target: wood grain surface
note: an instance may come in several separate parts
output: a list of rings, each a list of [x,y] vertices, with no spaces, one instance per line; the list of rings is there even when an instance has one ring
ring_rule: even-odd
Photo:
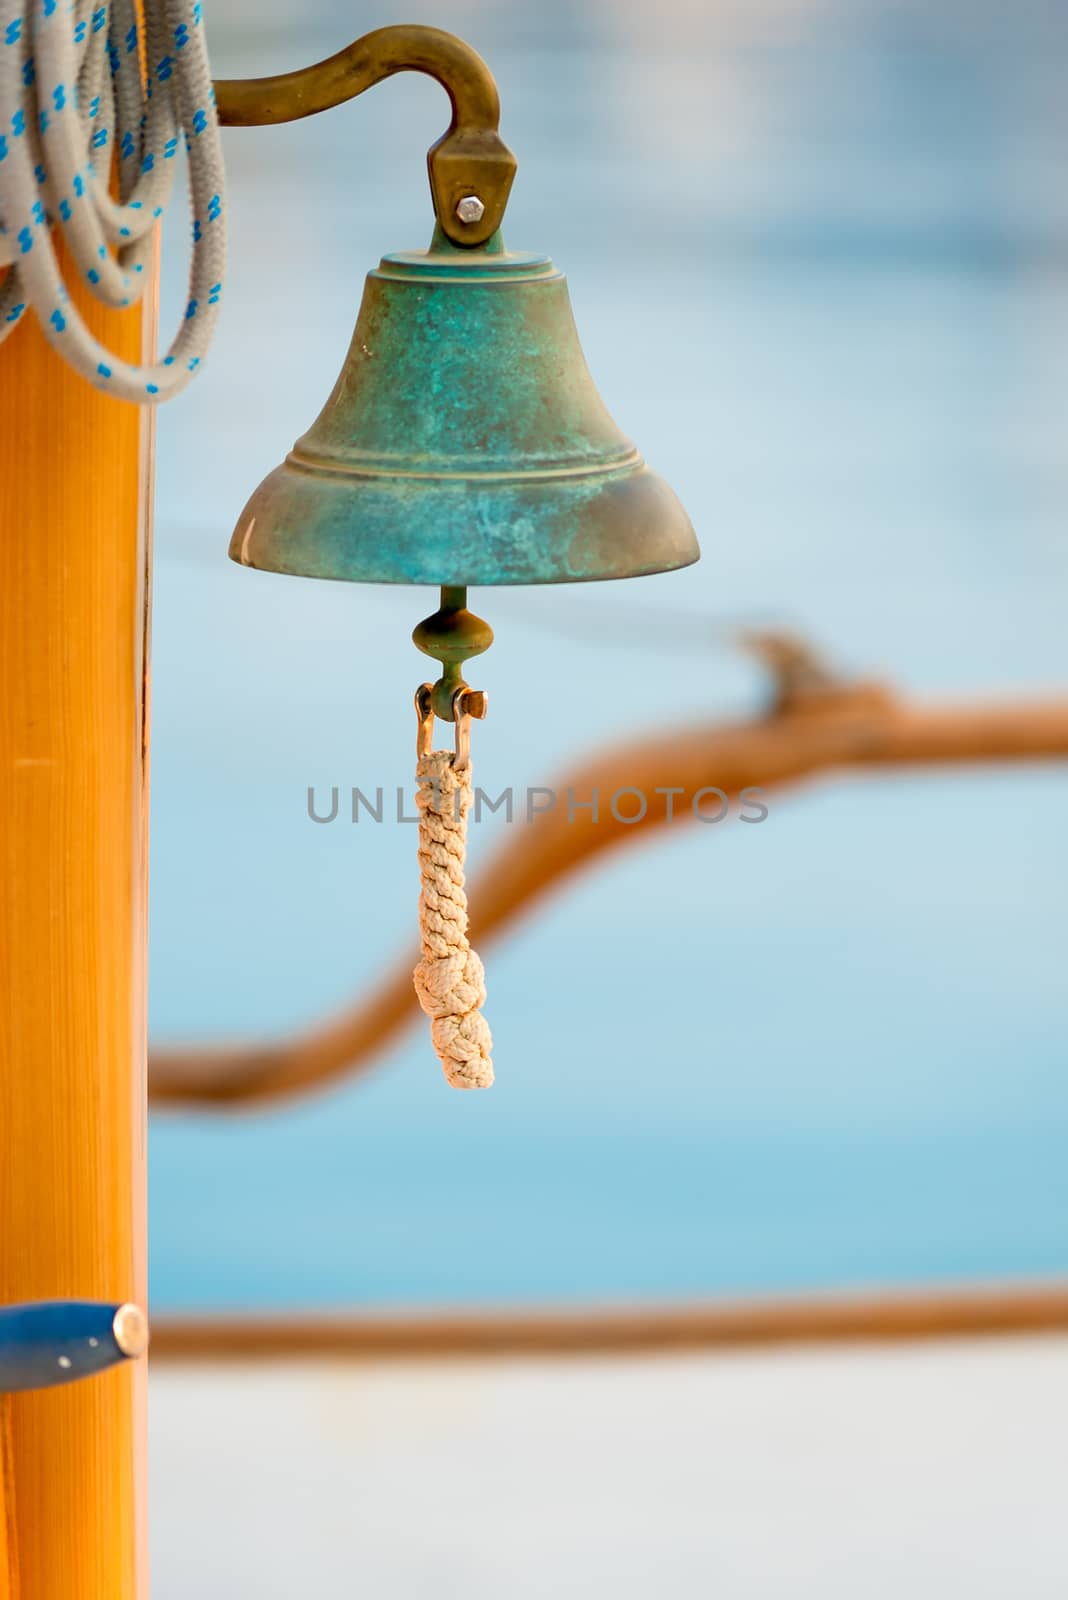
[[[137,408],[96,392],[58,359],[29,313],[0,350],[0,891],[0,1303],[62,1297],[145,1300],[145,988],[147,748],[147,592],[151,419]],[[146,1594],[144,1536],[144,1374],[135,1363],[67,1387],[0,1398],[0,1597],[4,1600],[131,1600]],[[120,355],[137,361],[155,309],[108,312],[72,288],[72,295],[92,329]]]

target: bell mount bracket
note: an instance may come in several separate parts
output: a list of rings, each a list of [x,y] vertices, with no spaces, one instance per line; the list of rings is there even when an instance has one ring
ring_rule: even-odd
[[[215,80],[215,99],[220,123],[230,126],[262,126],[298,120],[343,103],[401,71],[416,71],[432,77],[446,89],[453,110],[450,126],[428,152],[427,161],[434,210],[441,229],[454,245],[474,249],[486,243],[501,226],[517,163],[499,135],[500,96],[488,66],[472,47],[448,32],[428,26],[405,24],[385,27],[366,34],[328,58],[292,72],[257,79]]]

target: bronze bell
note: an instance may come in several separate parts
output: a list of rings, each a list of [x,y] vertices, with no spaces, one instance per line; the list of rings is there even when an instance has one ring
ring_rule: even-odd
[[[257,569],[353,581],[461,586],[556,583],[637,576],[687,566],[700,555],[694,531],[677,497],[621,433],[596,391],[581,350],[564,277],[545,256],[506,253],[498,234],[477,250],[454,246],[438,227],[429,251],[387,255],[368,276],[355,330],[343,369],[320,416],[254,493],[239,520],[229,548],[232,559]]]

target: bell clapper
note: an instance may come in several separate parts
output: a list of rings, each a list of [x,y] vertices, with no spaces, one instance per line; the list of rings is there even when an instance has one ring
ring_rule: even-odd
[[[483,1088],[493,1083],[490,1031],[481,1011],[486,996],[482,965],[467,938],[468,911],[464,878],[467,815],[471,805],[470,722],[486,715],[486,692],[469,688],[462,676],[463,661],[487,649],[494,638],[489,626],[466,609],[466,587],[443,586],[439,611],[419,624],[412,636],[418,648],[442,663],[442,675],[435,684],[425,683],[416,691],[417,737],[417,801],[419,832],[421,958],[413,977],[419,1004],[431,1020],[431,1038],[449,1084],[458,1088]],[[455,751],[433,750],[434,716],[455,723]]]
[[[467,610],[467,586],[442,586],[440,610],[421,622],[413,631],[412,638],[418,649],[442,664],[442,675],[435,684],[428,686],[432,715],[446,721],[457,721],[457,713],[481,720],[487,713],[488,697],[484,691],[471,689],[463,677],[462,668],[466,660],[487,650],[493,642],[493,632],[489,624]]]

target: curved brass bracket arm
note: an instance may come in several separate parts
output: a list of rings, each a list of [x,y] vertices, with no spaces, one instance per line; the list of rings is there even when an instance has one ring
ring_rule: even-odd
[[[329,58],[293,72],[259,79],[215,81],[216,106],[221,123],[234,126],[255,126],[301,119],[342,103],[400,71],[417,71],[436,79],[447,91],[453,109],[450,128],[430,149],[427,159],[434,208],[441,228],[452,242],[463,247],[481,246],[500,227],[516,168],[516,158],[499,137],[499,96],[492,74],[483,59],[460,38],[436,28],[408,24],[382,28],[363,36]]]

